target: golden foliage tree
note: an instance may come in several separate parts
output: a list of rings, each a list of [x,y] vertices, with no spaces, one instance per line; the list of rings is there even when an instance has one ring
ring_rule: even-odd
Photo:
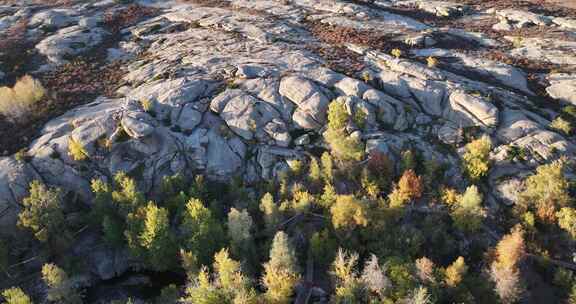
[[[449,266],[446,268],[445,277],[445,282],[447,286],[451,287],[455,287],[459,285],[462,281],[468,270],[468,268],[463,257],[460,256]]]
[[[330,210],[332,217],[332,223],[334,228],[346,230],[350,231],[360,226],[364,227],[368,225],[368,217],[366,207],[364,203],[360,201],[352,195],[338,195],[334,204]]]
[[[523,236],[524,232],[520,226],[516,226],[512,230],[510,234],[504,236],[497,245],[495,254],[496,258],[491,264],[490,275],[495,284],[495,290],[503,303],[515,303],[521,296],[523,291],[520,274],[519,265],[525,254],[525,245]]]
[[[466,152],[463,156],[465,170],[469,177],[473,180],[477,180],[487,175],[490,168],[490,163],[489,154],[492,148],[492,145],[489,137],[484,136],[471,142],[466,145]]]

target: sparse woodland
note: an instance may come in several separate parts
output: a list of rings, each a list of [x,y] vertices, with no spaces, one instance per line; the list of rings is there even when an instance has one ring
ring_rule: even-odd
[[[556,4],[537,9],[533,2],[429,1],[269,1],[185,1],[145,4],[119,1],[0,3],[0,131],[2,147],[0,161],[0,302],[8,304],[49,303],[251,304],[328,303],[341,304],[524,303],[576,303],[576,138],[575,57],[576,11]],[[544,55],[536,35],[555,38]]]

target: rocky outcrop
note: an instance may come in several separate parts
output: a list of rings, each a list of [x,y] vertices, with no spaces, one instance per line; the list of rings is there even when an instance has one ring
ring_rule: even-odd
[[[576,105],[576,74],[552,74],[548,76],[549,83],[550,81],[550,86],[546,88],[547,93],[553,98],[557,99],[563,102],[573,104],[571,105]]]
[[[106,35],[109,35],[104,29],[97,27],[86,27],[78,25],[60,29],[53,35],[46,38],[35,46],[39,53],[47,57],[49,61],[55,64],[61,64],[67,62],[66,57],[77,55],[92,49],[101,43]]]
[[[465,143],[473,136],[489,135],[493,146],[491,156],[493,167],[487,181],[493,197],[505,204],[515,204],[521,181],[506,174],[527,174],[537,166],[562,157],[572,158],[576,152],[573,139],[549,128],[550,121],[559,115],[558,107],[547,107],[531,84],[534,79],[548,80],[548,96],[566,104],[576,104],[575,78],[573,73],[538,75],[490,56],[495,49],[509,45],[513,39],[448,27],[438,28],[393,12],[411,7],[437,16],[455,18],[469,12],[463,4],[441,1],[372,1],[297,0],[291,1],[249,0],[220,1],[218,5],[191,3],[179,4],[151,0],[146,3],[159,7],[158,15],[119,31],[117,44],[103,52],[108,61],[125,60],[126,73],[114,98],[100,97],[90,103],[78,106],[46,123],[22,160],[13,156],[0,159],[0,229],[14,228],[21,198],[26,196],[28,182],[38,179],[79,197],[81,202],[91,203],[90,181],[94,178],[110,179],[116,172],[123,171],[135,176],[143,191],[155,194],[164,176],[180,173],[186,175],[201,173],[212,179],[224,181],[239,177],[250,183],[274,179],[294,166],[329,147],[322,136],[326,129],[328,108],[332,102],[341,103],[353,119],[345,129],[362,143],[367,156],[374,151],[385,153],[399,166],[400,154],[409,148],[426,160],[433,160],[449,168],[444,174],[453,186],[466,185],[460,165]],[[101,1],[61,9],[41,9],[25,12],[21,9],[0,7],[0,31],[26,13],[31,16],[27,34],[40,38],[36,46],[45,71],[98,47],[110,34],[100,26],[104,13],[122,6],[114,1]],[[571,67],[576,63],[576,45],[571,39],[533,38],[524,39],[506,51],[508,57]],[[126,253],[108,248],[87,237],[81,248],[95,248],[85,256],[92,273],[99,281],[117,276],[133,266]],[[514,10],[503,10],[490,13],[485,11],[458,19],[465,26],[467,22],[492,20],[494,13],[511,29],[534,25],[564,30],[571,28],[571,21]],[[391,46],[412,50],[392,56],[389,49],[369,39],[375,31],[390,38]],[[347,43],[346,38],[338,36],[340,28],[354,29],[367,40],[363,45]],[[342,43],[330,45],[331,40],[309,29],[311,24],[329,29]],[[70,142],[78,143],[87,159],[79,161],[70,155]],[[525,154],[522,160],[510,158],[511,149],[521,149]]]

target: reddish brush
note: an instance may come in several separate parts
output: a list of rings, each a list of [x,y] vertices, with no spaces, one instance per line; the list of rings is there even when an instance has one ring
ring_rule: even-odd
[[[134,4],[118,11],[109,11],[105,13],[104,19],[104,23],[109,30],[113,32],[118,32],[122,29],[134,25],[140,21],[145,17],[149,17],[154,15],[157,13],[157,9],[142,6]]]
[[[27,20],[23,19],[14,24],[2,34],[0,34],[0,60],[4,65],[3,70],[9,73],[15,72],[21,68],[27,61],[28,55],[27,57],[28,51],[33,45],[26,38],[26,34]]]

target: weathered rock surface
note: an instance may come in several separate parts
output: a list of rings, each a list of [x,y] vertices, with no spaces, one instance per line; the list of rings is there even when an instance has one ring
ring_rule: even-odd
[[[77,25],[79,26],[72,26],[60,29],[53,35],[41,41],[36,47],[38,51],[49,59],[52,63],[59,64],[67,62],[66,57],[80,54],[81,53],[92,49],[102,42],[104,38],[108,33],[103,29],[98,27],[89,28]]]
[[[546,90],[549,95],[554,98],[571,104],[576,105],[576,74],[552,74],[548,77],[550,85]]]
[[[369,2],[336,0],[238,0],[222,1],[217,5],[149,0],[140,2],[159,8],[158,15],[121,30],[116,44],[104,51],[108,61],[123,60],[127,71],[115,98],[100,97],[88,104],[81,105],[47,122],[28,149],[29,161],[17,161],[14,156],[0,158],[0,229],[13,229],[19,210],[19,200],[26,195],[29,181],[37,179],[75,194],[85,203],[91,204],[90,180],[97,177],[109,179],[115,172],[124,171],[136,175],[143,190],[155,194],[163,177],[179,173],[204,173],[210,178],[226,181],[235,176],[253,182],[275,178],[328,145],[322,138],[327,123],[327,111],[331,102],[340,102],[354,119],[345,129],[361,141],[367,153],[376,150],[385,153],[397,163],[405,149],[417,150],[425,160],[434,160],[449,167],[446,175],[454,185],[465,185],[459,166],[464,146],[472,133],[489,136],[493,144],[491,156],[494,164],[487,182],[493,190],[491,196],[506,204],[516,203],[520,180],[506,174],[527,174],[537,166],[562,157],[573,158],[576,152],[575,140],[549,128],[550,122],[560,114],[557,104],[550,105],[533,86],[534,71],[487,57],[494,51],[509,46],[514,38],[447,27],[439,28],[397,13],[409,7],[442,17],[458,18],[464,24],[497,16],[501,18],[500,31],[533,26],[568,31],[575,29],[572,19],[515,10],[469,13],[471,8],[455,2],[399,0]],[[101,26],[105,13],[123,6],[115,1],[76,4],[68,8],[38,8],[32,11],[21,8],[0,6],[0,33],[8,29],[7,25],[29,15],[28,35],[39,38],[35,46],[48,69],[103,46],[102,42],[111,35]],[[546,90],[549,96],[563,103],[576,105],[576,43],[568,36],[565,40],[543,37],[524,38],[521,45],[502,50],[511,57],[532,62],[559,65],[568,72],[537,76],[550,83]],[[395,57],[377,46],[346,43],[332,45],[309,28],[311,23],[338,32],[339,27],[391,36],[391,45],[402,44],[411,50]],[[93,274],[102,281],[117,276],[132,266],[125,253],[98,246],[85,257]],[[75,161],[69,152],[70,140],[81,144],[87,157],[85,161]],[[508,152],[512,147],[526,150],[525,159],[511,161]],[[87,237],[80,247],[87,248],[100,242]]]

